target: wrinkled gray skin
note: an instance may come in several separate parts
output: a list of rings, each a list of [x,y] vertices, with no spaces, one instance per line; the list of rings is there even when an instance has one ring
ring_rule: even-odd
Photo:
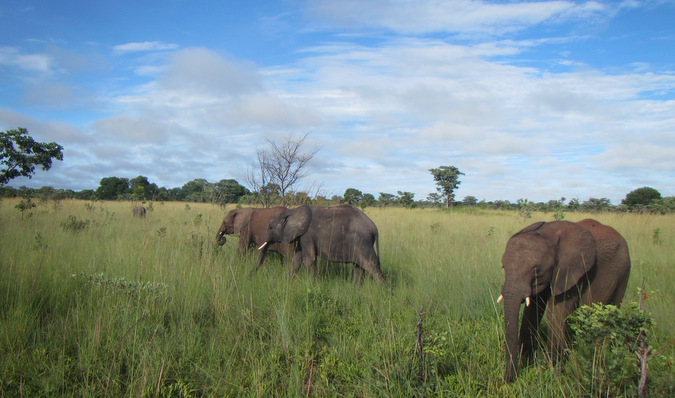
[[[565,320],[578,306],[596,303],[619,305],[624,295],[630,271],[630,260],[626,242],[615,230],[594,220],[585,220],[578,223],[563,221],[534,223],[511,237],[507,244],[502,260],[505,276],[502,292],[504,311],[506,350],[506,363],[505,382],[511,382],[516,377],[521,359],[529,360],[533,353],[537,338],[537,330],[546,309],[549,348],[554,360],[558,358],[565,344],[566,325]],[[518,323],[521,304],[529,299],[532,303],[524,308],[519,336]]]
[[[216,244],[223,246],[226,242],[226,235],[239,234],[238,254],[243,255],[254,244],[256,248],[264,242],[263,237],[267,229],[270,220],[275,214],[288,209],[285,207],[279,206],[270,208],[248,208],[234,209],[226,214],[216,236]],[[289,244],[274,244],[268,250],[279,252],[281,255],[289,257],[294,253],[294,246]]]
[[[319,257],[325,260],[338,263],[352,263],[354,267],[354,283],[359,285],[364,270],[368,271],[378,283],[383,283],[384,279],[380,266],[378,232],[377,227],[369,217],[359,209],[346,205],[327,207],[304,206],[280,212],[271,219],[263,241],[269,243],[296,243],[295,252],[290,270],[291,278],[303,263],[312,276],[317,277],[316,259]],[[261,255],[256,269],[261,266],[267,246],[261,248]],[[373,245],[377,246],[377,252]]]
[[[143,218],[146,216],[146,208],[142,206],[137,206],[133,208],[133,213],[134,217],[138,217]]]

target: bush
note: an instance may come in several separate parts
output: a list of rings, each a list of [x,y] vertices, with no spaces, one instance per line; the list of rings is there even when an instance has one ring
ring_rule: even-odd
[[[569,324],[572,332],[575,345],[574,351],[576,360],[573,364],[579,367],[577,372],[584,387],[590,395],[617,396],[636,395],[638,386],[639,370],[635,355],[641,343],[646,341],[646,337],[653,325],[653,320],[638,308],[637,303],[632,302],[622,308],[611,305],[605,305],[597,303],[590,306],[581,306],[569,319]]]

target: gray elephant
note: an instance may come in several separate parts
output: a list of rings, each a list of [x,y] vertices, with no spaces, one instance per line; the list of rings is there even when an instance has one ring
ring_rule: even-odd
[[[382,283],[384,278],[380,268],[378,231],[376,226],[370,218],[359,209],[346,205],[331,207],[304,206],[279,212],[271,219],[261,247],[261,254],[256,270],[261,266],[269,243],[296,243],[295,252],[289,274],[294,276],[302,263],[311,274],[317,277],[316,261],[318,257],[328,261],[339,263],[352,263],[354,267],[354,283],[359,285],[364,270],[368,271],[378,283]]]
[[[133,209],[133,216],[135,217],[144,218],[146,215],[146,208],[142,206],[135,206]]]
[[[596,303],[619,305],[624,295],[630,271],[630,261],[627,244],[621,235],[612,228],[593,220],[585,220],[578,223],[565,221],[541,222],[530,225],[511,237],[507,244],[502,258],[505,280],[499,301],[504,300],[504,312],[506,351],[506,362],[505,381],[510,382],[516,377],[521,359],[531,359],[537,339],[537,330],[547,306],[548,339],[549,347],[555,361],[566,343],[566,319],[578,306]],[[520,306],[525,303],[519,335],[518,326]]]
[[[267,229],[270,220],[275,214],[288,209],[285,207],[279,206],[270,208],[242,208],[232,210],[226,214],[216,236],[216,244],[223,246],[226,242],[226,235],[239,234],[238,254],[243,255],[252,245],[259,246],[264,242],[263,237]],[[278,252],[284,256],[290,256],[294,251],[294,245],[290,244],[275,244],[270,246],[269,250]]]

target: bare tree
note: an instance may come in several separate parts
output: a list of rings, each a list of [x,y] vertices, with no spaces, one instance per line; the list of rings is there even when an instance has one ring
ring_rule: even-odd
[[[266,139],[269,148],[257,150],[257,156],[258,164],[249,172],[248,181],[254,190],[259,193],[259,200],[264,207],[269,207],[271,203],[273,190],[269,189],[271,184],[276,185],[281,196],[282,206],[286,204],[286,193],[291,191],[297,182],[307,175],[306,167],[308,163],[321,148],[313,147],[307,153],[301,149],[308,133],[298,139],[291,133],[283,142],[279,143],[270,139]]]

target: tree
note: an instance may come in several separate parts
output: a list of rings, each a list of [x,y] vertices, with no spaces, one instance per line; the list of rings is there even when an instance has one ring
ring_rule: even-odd
[[[318,152],[319,148],[315,147],[308,152],[302,152],[302,146],[308,134],[296,139],[292,133],[284,142],[279,143],[267,138],[268,149],[257,151],[258,162],[257,173],[253,172],[249,172],[249,181],[254,189],[258,190],[270,183],[278,185],[282,202],[284,206],[286,193],[290,191],[297,182],[306,176],[306,168],[307,164],[313,157]],[[270,202],[261,197],[261,203],[268,208]]]
[[[147,177],[139,176],[130,180],[129,179],[130,190],[132,195],[132,199],[141,200],[145,200],[152,199],[158,189],[157,185],[148,181]]]
[[[589,198],[589,200],[582,203],[580,207],[581,209],[586,211],[591,212],[599,213],[603,211],[609,210],[611,206],[611,201],[606,198]]]
[[[477,198],[474,196],[466,196],[462,201],[462,203],[466,206],[475,206],[478,202]]]
[[[454,191],[461,182],[458,179],[460,175],[465,175],[453,166],[441,166],[436,169],[429,169],[437,185],[437,191],[445,197],[446,209],[454,199]]]
[[[371,207],[373,206],[377,203],[375,198],[372,194],[368,193],[365,194],[364,193],[359,203],[360,206],[363,210],[367,207]]]
[[[125,178],[113,177],[105,177],[100,180],[100,186],[96,189],[95,193],[96,197],[100,200],[115,200],[124,197],[129,191],[129,180]]]
[[[397,201],[400,205],[410,209],[411,208],[415,207],[414,197],[414,193],[398,191],[398,196]]]
[[[11,179],[22,176],[31,178],[35,171],[35,166],[41,166],[43,170],[47,171],[52,167],[52,159],[63,160],[62,146],[54,142],[49,143],[37,142],[30,136],[25,128],[19,128],[16,130],[9,130],[5,132],[0,132],[0,163],[3,167],[0,171],[0,186],[7,184]]]
[[[638,206],[648,206],[653,200],[657,200],[662,198],[661,193],[655,189],[650,187],[643,187],[632,191],[626,195],[626,198],[622,200],[622,204],[627,206],[632,209]]]
[[[393,204],[395,200],[395,195],[381,192],[379,196],[378,201],[380,206],[383,207],[389,206]]]
[[[241,197],[250,193],[248,189],[241,185],[235,179],[224,179],[214,184],[211,196],[211,201],[224,206],[229,203],[238,203]]]
[[[348,188],[345,192],[343,196],[343,201],[345,204],[352,205],[358,205],[363,196],[362,192],[356,189],[352,188]]]
[[[198,178],[188,182],[182,186],[180,193],[179,200],[191,202],[208,202],[209,198],[206,190],[208,183],[205,179]]]

